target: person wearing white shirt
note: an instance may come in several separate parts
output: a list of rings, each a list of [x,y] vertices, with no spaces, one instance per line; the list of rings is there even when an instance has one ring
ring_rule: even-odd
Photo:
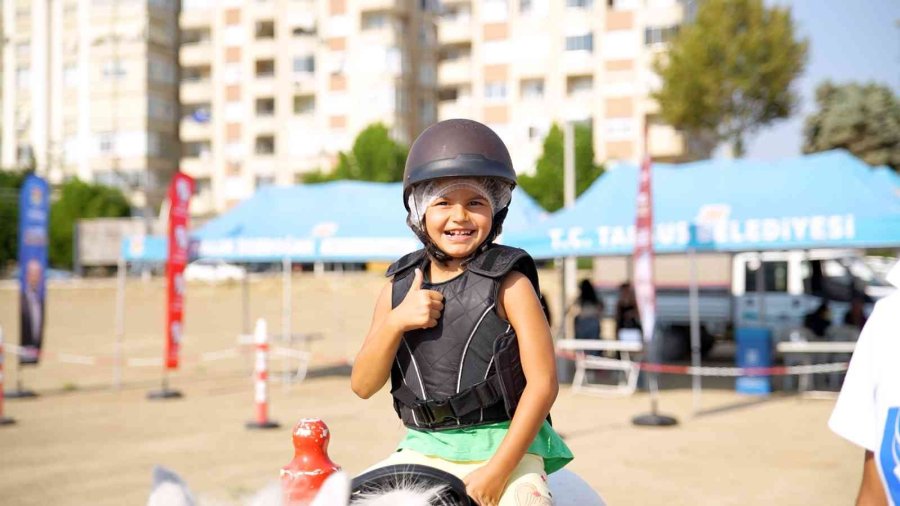
[[[863,476],[856,504],[860,506],[875,505],[900,506],[900,290],[877,302],[873,311],[861,333],[836,405],[829,421],[829,427],[837,434],[864,449]],[[900,262],[889,272],[887,279],[892,285],[900,287]]]

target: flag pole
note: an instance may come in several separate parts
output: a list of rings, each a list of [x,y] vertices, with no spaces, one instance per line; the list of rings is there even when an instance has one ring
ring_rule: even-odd
[[[653,220],[652,179],[651,174],[652,166],[648,138],[648,126],[645,118],[643,132],[643,157],[638,178],[638,190],[636,206],[636,227],[633,263],[635,298],[641,318],[644,343],[647,349],[644,362],[659,363],[659,349],[657,331],[655,323],[656,297],[653,275],[654,252],[653,247]],[[648,371],[648,376],[651,405],[650,413],[636,416],[632,419],[632,424],[640,426],[674,426],[678,423],[676,418],[658,413],[659,396],[658,373],[654,371]]]

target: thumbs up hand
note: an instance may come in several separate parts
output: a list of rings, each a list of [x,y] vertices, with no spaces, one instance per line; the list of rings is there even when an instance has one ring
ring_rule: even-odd
[[[403,333],[412,330],[430,328],[436,325],[443,309],[443,297],[441,293],[433,290],[422,289],[423,272],[416,268],[413,281],[406,296],[400,304],[391,311],[391,316]]]

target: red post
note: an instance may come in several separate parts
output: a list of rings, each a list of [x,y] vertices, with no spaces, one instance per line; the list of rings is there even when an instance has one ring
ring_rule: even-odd
[[[340,470],[340,466],[331,461],[327,453],[327,449],[330,438],[330,433],[328,428],[322,420],[315,418],[306,418],[300,420],[293,429],[292,438],[294,449],[294,456],[291,462],[281,469],[282,488],[286,503],[290,506],[301,506],[309,504],[315,497],[325,480],[333,473]]]
[[[266,429],[279,427],[278,423],[273,421],[268,418],[268,337],[265,319],[258,319],[254,333],[255,341],[255,350],[254,386],[256,410],[256,420],[246,423],[246,427],[252,429]]]
[[[2,328],[0,328],[0,425],[9,425],[15,423],[14,419],[3,416],[4,391],[4,371],[3,367],[4,363],[4,356],[3,333]]]

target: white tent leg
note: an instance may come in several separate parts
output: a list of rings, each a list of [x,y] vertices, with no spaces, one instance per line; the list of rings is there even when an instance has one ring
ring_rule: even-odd
[[[692,366],[698,369],[701,365],[701,347],[699,313],[699,303],[696,250],[693,248],[689,248],[690,266],[690,338],[691,346]],[[701,394],[702,390],[701,381],[701,376],[695,373],[692,378],[693,408],[695,414],[698,413],[701,407]]]
[[[292,268],[292,260],[288,257],[283,257],[283,287],[282,336],[283,342],[292,343],[292,331],[291,327],[292,313],[292,298],[291,294],[292,286],[291,272]],[[290,380],[290,368],[285,366],[283,370],[283,384],[286,385]]]
[[[118,389],[121,388],[122,376],[122,345],[124,337],[124,323],[125,295],[127,268],[127,264],[123,256],[120,255],[117,266],[116,310],[115,323],[114,367],[114,376],[113,380],[114,388]]]

